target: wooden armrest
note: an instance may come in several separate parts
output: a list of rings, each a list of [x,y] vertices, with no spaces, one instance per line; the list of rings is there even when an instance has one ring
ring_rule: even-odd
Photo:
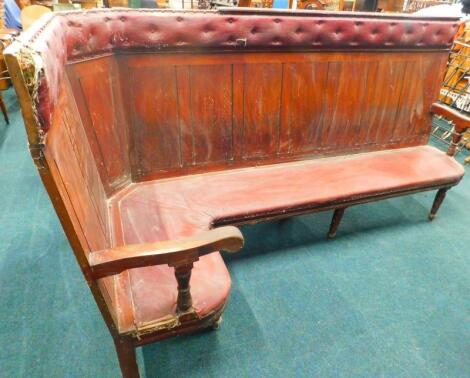
[[[93,277],[97,279],[116,274],[129,269],[148,266],[164,264],[175,267],[181,265],[189,265],[198,260],[199,256],[221,250],[232,252],[237,252],[243,245],[244,240],[242,235],[238,228],[231,226],[226,226],[199,233],[191,237],[165,241],[155,243],[137,244],[91,252],[88,258]]]
[[[444,104],[440,103],[433,103],[431,106],[431,112],[435,114],[443,117],[453,122],[455,129],[457,133],[461,133],[465,131],[470,128],[470,118],[458,111]]]

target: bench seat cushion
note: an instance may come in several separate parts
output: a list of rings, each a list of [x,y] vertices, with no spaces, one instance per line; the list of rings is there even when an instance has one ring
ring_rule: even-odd
[[[464,171],[461,165],[436,148],[428,146],[415,147],[347,156],[285,163],[157,180],[134,184],[116,195],[112,202],[113,221],[118,244],[150,242],[187,236],[215,225],[282,214],[294,210],[321,208],[349,200],[455,184],[462,178]],[[135,322],[146,323],[173,313],[176,299],[176,282],[171,267],[157,266],[132,270],[127,273],[130,278],[119,281],[126,286],[122,291],[132,293]],[[196,309],[202,315],[223,304],[229,293],[230,277],[218,252],[203,257],[195,266],[191,282],[191,288]]]

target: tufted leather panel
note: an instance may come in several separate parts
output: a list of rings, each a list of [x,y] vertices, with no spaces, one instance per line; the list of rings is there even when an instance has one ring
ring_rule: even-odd
[[[343,14],[323,12],[254,12],[249,10],[233,11],[165,11],[112,9],[81,12],[63,12],[47,15],[38,24],[23,35],[20,44],[9,51],[27,46],[34,53],[39,54],[42,64],[36,101],[38,117],[43,130],[47,130],[54,105],[58,96],[58,84],[61,79],[65,63],[71,59],[77,59],[118,50],[141,49],[154,51],[195,49],[202,50],[257,50],[261,49],[278,50],[364,50],[449,49],[459,25],[457,19],[449,18],[436,19],[400,16],[376,16],[348,13]]]

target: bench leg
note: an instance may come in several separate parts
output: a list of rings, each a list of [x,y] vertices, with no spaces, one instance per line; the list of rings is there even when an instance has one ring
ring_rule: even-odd
[[[448,188],[441,188],[443,189],[439,189],[436,195],[430,212],[428,217],[431,222],[436,216],[436,214],[444,199],[446,195]]]
[[[140,377],[136,358],[136,354],[134,345],[130,341],[121,339],[115,339],[115,346],[123,378],[138,378]]]
[[[9,124],[9,121],[7,109],[5,104],[3,98],[2,94],[0,92],[0,107],[4,117],[6,124]]]
[[[332,219],[328,234],[328,238],[331,239],[335,237],[340,223],[342,218],[344,214],[345,208],[337,208],[339,209],[335,209]]]

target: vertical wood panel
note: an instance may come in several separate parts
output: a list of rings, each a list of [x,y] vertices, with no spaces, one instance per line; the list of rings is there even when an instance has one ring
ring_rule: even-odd
[[[284,68],[283,77],[281,125],[279,147],[280,154],[288,154],[305,151],[310,151],[315,148],[315,138],[322,123],[324,95],[327,83],[327,75],[328,63],[322,62],[316,63],[285,63]]]
[[[108,57],[99,59],[94,62],[85,62],[81,65],[75,65],[69,71],[69,77],[82,122],[88,137],[95,159],[98,163],[100,174],[106,191],[109,195],[128,181],[130,174],[130,166],[128,154],[128,130],[122,107],[121,90],[114,59]]]
[[[88,191],[92,203],[104,233],[108,235],[107,197],[97,169],[93,154],[89,145],[86,134],[71,96],[70,92],[66,90],[66,95],[70,100],[63,103],[60,121],[57,121],[56,126],[63,128],[70,141],[70,150],[68,153],[75,155],[81,172],[65,172],[64,175],[76,174],[80,173],[83,177],[85,182],[85,186],[84,190]]]
[[[332,92],[330,95],[331,101],[329,105],[331,112],[327,117],[328,133],[327,141],[325,147],[330,150],[343,150],[353,145],[355,137],[358,131],[363,110],[363,100],[365,96],[364,89],[365,88],[364,79],[366,77],[367,67],[363,62],[349,61],[344,62],[334,62],[330,64],[328,75],[328,84],[327,91]],[[330,86],[329,81],[334,80],[334,85]]]
[[[362,62],[351,61],[343,65],[340,79],[341,85],[338,92],[339,102],[337,105],[339,112],[338,119],[335,123],[335,127],[340,128],[337,134],[336,147],[342,150],[353,148],[356,144],[356,139],[359,135],[363,126],[362,122],[368,85],[366,80],[368,75],[368,66]]]
[[[324,95],[324,100],[322,112],[322,118],[321,127],[317,129],[317,133],[315,140],[320,149],[328,149],[331,144],[334,140],[336,133],[334,122],[336,117],[336,111],[338,99],[338,89],[340,85],[340,78],[342,65],[341,62],[334,61],[328,63],[327,80],[327,85]]]
[[[373,145],[376,131],[380,126],[378,123],[379,119],[380,105],[378,99],[383,88],[378,85],[379,79],[379,61],[372,61],[367,64],[368,69],[365,77],[364,78],[364,94],[362,103],[360,124],[359,131],[357,131],[355,138],[352,138],[355,146],[358,147],[362,146],[364,147]],[[369,85],[369,83],[378,83],[373,85]]]
[[[68,209],[76,223],[77,232],[81,233],[86,240],[87,244],[85,251],[103,249],[109,245],[109,236],[106,201],[106,196],[102,187],[94,158],[81,122],[70,91],[63,87],[59,104],[63,112],[55,112],[53,122],[46,141],[45,153],[49,163],[52,167],[53,178],[59,183],[58,187],[64,202],[68,204]]]
[[[189,166],[194,164],[194,142],[192,128],[191,107],[190,109],[191,101],[190,66],[175,66],[177,82],[177,108],[180,139],[180,161],[183,166]]]
[[[54,161],[60,174],[60,180],[62,180],[66,192],[61,195],[69,198],[75,214],[80,225],[81,230],[85,235],[88,245],[91,250],[99,250],[107,247],[107,241],[106,234],[95,207],[95,203],[90,194],[87,184],[80,171],[79,162],[74,154],[66,133],[65,128],[57,131],[57,135],[52,146],[54,150]]]
[[[135,177],[140,169],[140,163],[138,160],[137,152],[138,148],[135,139],[135,130],[133,118],[135,112],[132,105],[132,98],[133,92],[131,84],[132,71],[130,69],[128,65],[128,56],[114,56],[115,60],[115,79],[119,84],[114,83],[116,90],[119,91],[119,96],[116,97],[121,101],[120,105],[123,123],[125,124],[125,129],[127,132],[127,141],[128,149],[127,153],[129,162],[129,181],[135,180]]]
[[[440,56],[428,55],[420,57],[422,64],[422,74],[423,80],[421,80],[423,104],[423,118],[421,122],[417,122],[414,126],[415,135],[420,135],[421,143],[427,143],[431,131],[432,123],[432,117],[429,111],[431,104],[438,99],[441,86],[447,66],[448,57],[445,53]]]
[[[277,152],[280,117],[280,107],[282,76],[282,64],[245,64],[244,93],[244,125],[243,158],[250,158],[264,156],[272,156]]]
[[[437,93],[441,79],[440,73],[445,67],[446,54],[441,52],[381,52],[251,53],[242,52],[218,54],[152,54],[118,56],[120,80],[113,76],[113,64],[109,75],[102,78],[94,71],[93,62],[82,62],[74,64],[82,77],[79,94],[76,98],[81,114],[85,111],[93,115],[91,124],[103,123],[104,129],[98,131],[100,138],[88,138],[93,152],[110,141],[115,144],[115,136],[109,136],[106,125],[117,124],[119,129],[129,130],[128,140],[134,178],[139,179],[189,173],[206,169],[220,168],[225,164],[236,166],[251,164],[247,160],[297,159],[318,153],[331,155],[424,143],[430,129],[428,110]],[[97,107],[109,97],[123,105],[114,113]],[[115,160],[116,154],[106,154],[111,162]],[[90,101],[94,97],[99,99],[94,104]],[[100,62],[98,70],[103,69]]]
[[[68,222],[64,222],[62,211],[59,206],[55,208],[68,236],[75,233],[85,255],[92,251],[100,250],[111,246],[111,234],[109,228],[106,193],[96,166],[95,158],[92,151],[71,90],[67,79],[64,79],[61,90],[58,110],[54,114],[53,121],[46,139],[46,143],[44,152],[50,174],[72,225],[73,229],[67,228]],[[114,294],[113,278],[104,278],[99,284],[103,297],[107,304],[112,317],[117,320],[112,301]],[[77,258],[80,262],[82,258],[76,249]],[[53,200],[57,204],[58,198]]]
[[[95,74],[85,75],[79,79],[82,91],[90,117],[90,128],[98,142],[101,158],[106,169],[107,175],[111,182],[119,178],[125,170],[124,165],[124,154],[122,154],[123,149],[115,148],[121,145],[121,140],[118,134],[119,130],[117,126],[114,111],[115,104],[109,78],[109,71],[105,76],[103,71]]]
[[[140,174],[146,174],[157,170],[177,167],[181,165],[180,154],[180,134],[177,107],[178,100],[176,76],[174,66],[162,66],[153,68],[141,68],[132,71],[131,85],[132,91],[132,106],[134,111],[133,122],[133,128],[136,150],[140,164]]]
[[[190,103],[192,127],[193,164],[212,162],[218,162],[228,160],[232,153],[232,70],[230,65],[217,65],[213,66],[200,65],[196,66],[192,66],[190,70],[190,84],[191,92],[190,97],[191,101]]]
[[[242,149],[243,145],[244,119],[244,99],[245,95],[244,90],[245,85],[244,82],[245,77],[244,72],[244,64],[234,64],[232,70],[232,86],[233,98],[232,121],[232,147],[233,155],[231,160],[241,160],[243,151]]]
[[[378,116],[374,123],[375,130],[373,138],[371,142],[379,144],[388,143],[392,141],[393,132],[395,128],[395,122],[398,112],[398,106],[400,99],[406,65],[406,61],[398,61],[389,59],[387,60],[380,60],[378,68],[377,83],[378,91],[376,99],[371,101],[378,109]]]
[[[122,85],[119,67],[117,60],[114,58],[110,60],[110,77],[113,100],[113,104],[115,120],[115,134],[120,142],[117,148],[120,152],[120,157],[122,160],[122,172],[112,180],[110,180],[111,185],[115,191],[119,190],[131,181],[131,170],[130,153],[131,149],[130,138],[130,125],[129,121],[128,108],[124,106],[123,93],[127,92],[127,88]]]
[[[421,58],[414,61],[410,61],[406,62],[404,77],[404,80],[398,104],[397,116],[394,121],[393,133],[391,137],[392,141],[398,141],[407,135],[410,138],[414,137],[416,129],[414,128],[422,124],[424,113],[424,95],[422,81],[415,79],[423,74],[423,66]]]

